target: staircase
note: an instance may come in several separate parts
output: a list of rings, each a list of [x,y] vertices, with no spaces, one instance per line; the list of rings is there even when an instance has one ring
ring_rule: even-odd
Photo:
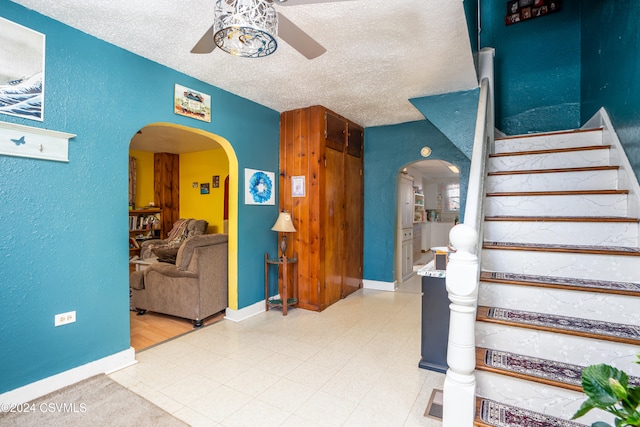
[[[575,422],[569,420],[586,398],[581,389],[581,371],[588,365],[600,363],[611,364],[634,376],[630,381],[640,386],[640,366],[634,363],[636,353],[640,353],[640,275],[639,220],[630,216],[629,192],[621,188],[620,171],[611,161],[615,156],[601,128],[520,136],[495,140],[495,153],[490,156],[486,186],[484,240],[476,325],[476,426],[569,426],[588,425],[599,420],[613,423],[610,415],[595,410]]]

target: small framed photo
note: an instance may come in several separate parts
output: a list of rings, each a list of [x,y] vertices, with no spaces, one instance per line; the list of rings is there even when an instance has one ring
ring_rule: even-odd
[[[210,187],[209,183],[201,183],[200,186],[200,194],[203,195],[210,194]]]
[[[306,195],[305,180],[305,176],[293,176],[292,179],[292,197],[303,197]]]
[[[212,187],[215,188],[219,188],[220,179],[219,175],[217,175],[212,177]]]

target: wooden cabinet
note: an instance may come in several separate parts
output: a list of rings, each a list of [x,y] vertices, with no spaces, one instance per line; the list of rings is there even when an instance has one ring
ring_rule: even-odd
[[[281,113],[280,180],[280,209],[291,212],[297,232],[290,236],[287,254],[298,253],[298,307],[319,311],[356,290],[362,286],[363,240],[363,149],[364,133],[362,127],[320,105]],[[292,197],[291,177],[304,176],[306,185],[305,195],[301,197]]]

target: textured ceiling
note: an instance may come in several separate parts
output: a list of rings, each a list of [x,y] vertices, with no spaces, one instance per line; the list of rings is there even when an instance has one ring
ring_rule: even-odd
[[[190,50],[212,23],[213,0],[114,0],[102,1],[80,0],[15,0],[15,2],[139,55],[281,112],[286,110],[320,104],[366,127],[401,123],[424,118],[407,99],[475,88],[477,84],[462,0],[357,0],[274,7],[329,50],[326,54],[310,61],[280,40],[277,52],[269,57],[254,59],[234,57],[218,49],[207,55],[190,54]]]

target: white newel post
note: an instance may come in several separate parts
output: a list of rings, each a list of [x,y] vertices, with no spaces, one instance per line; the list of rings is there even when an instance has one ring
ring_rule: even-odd
[[[446,374],[443,393],[444,394],[443,427],[469,427],[473,426],[475,411],[475,394],[476,384],[474,372],[475,368],[475,333],[476,307],[479,277],[478,260],[476,253],[476,247],[478,243],[478,234],[473,227],[463,224],[459,224],[450,231],[450,241],[456,252],[450,254],[446,277],[446,286],[450,302],[450,315],[449,338],[447,352],[447,362],[449,367]]]

